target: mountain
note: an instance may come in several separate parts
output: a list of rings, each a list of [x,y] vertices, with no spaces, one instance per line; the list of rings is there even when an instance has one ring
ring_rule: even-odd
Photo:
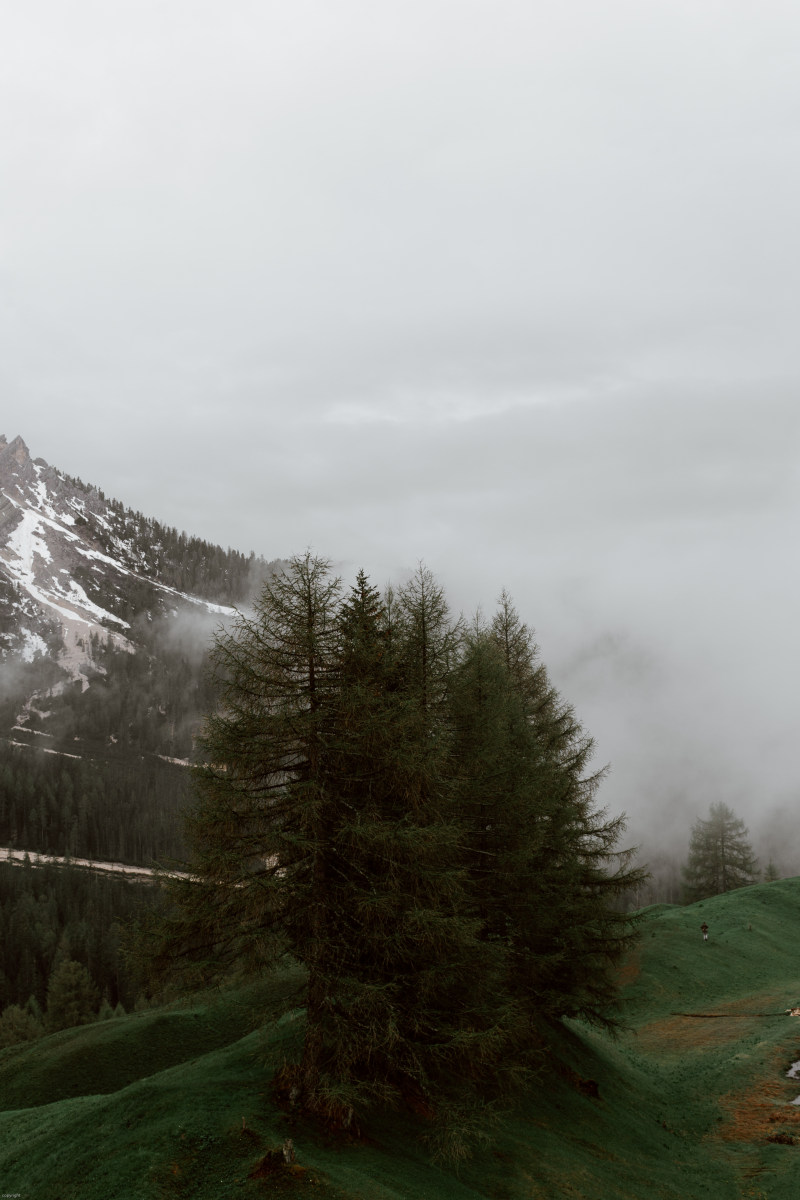
[[[59,472],[39,458],[34,461],[20,436],[9,443],[0,434],[0,646],[28,662],[40,654],[55,659],[66,677],[87,684],[97,668],[91,645],[93,637],[129,652],[137,646],[132,624],[141,612],[164,614],[189,606],[213,614],[233,614],[232,604],[245,600],[252,586],[256,558],[215,547],[124,508],[117,500],[107,500],[101,491]]]
[[[204,667],[214,629],[248,601],[277,564],[190,537],[106,497],[103,492],[31,456],[23,439],[0,436],[0,847],[144,863],[183,850],[178,811],[185,800],[185,771],[198,727],[215,699]]]

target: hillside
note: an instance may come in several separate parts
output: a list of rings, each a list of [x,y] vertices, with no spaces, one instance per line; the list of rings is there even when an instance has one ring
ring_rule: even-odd
[[[746,888],[687,908],[662,906],[643,912],[641,944],[623,972],[623,995],[631,1028],[616,1041],[569,1022],[554,1036],[540,1087],[459,1173],[431,1166],[419,1141],[425,1124],[410,1114],[393,1114],[370,1122],[361,1140],[344,1144],[321,1138],[312,1126],[290,1121],[272,1102],[267,1080],[298,1037],[303,1015],[292,1007],[297,978],[290,973],[244,990],[75,1029],[0,1054],[0,1178],[5,1189],[45,1200],[189,1197],[314,1194],[342,1200],[616,1200],[794,1200],[800,1189],[800,1082],[785,1075],[800,1055],[800,1021],[784,1012],[800,998],[795,936],[800,907],[800,878]],[[268,1157],[290,1135],[298,1158],[293,1169],[274,1167]],[[698,929],[703,919],[710,925],[710,941],[704,946]]]

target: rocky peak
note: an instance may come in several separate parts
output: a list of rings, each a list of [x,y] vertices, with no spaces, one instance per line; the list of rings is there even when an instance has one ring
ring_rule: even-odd
[[[19,499],[25,485],[29,485],[35,482],[36,472],[27,445],[19,435],[9,443],[3,435],[0,439],[0,486],[8,493],[14,491]]]
[[[23,466],[30,462],[30,456],[28,448],[25,442],[19,435],[12,440],[9,444],[4,435],[0,435],[0,463],[14,461],[19,465]]]

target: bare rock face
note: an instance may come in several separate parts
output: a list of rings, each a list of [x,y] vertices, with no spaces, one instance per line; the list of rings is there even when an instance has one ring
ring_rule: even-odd
[[[4,435],[0,435],[0,468],[2,468],[3,460],[14,461],[18,467],[27,467],[30,462],[30,457],[28,449],[22,438],[18,436],[9,444]],[[13,467],[9,469],[13,472]]]

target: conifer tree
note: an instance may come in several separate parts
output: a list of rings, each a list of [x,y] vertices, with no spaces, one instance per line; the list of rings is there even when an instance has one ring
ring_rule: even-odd
[[[269,581],[256,604],[253,618],[241,616],[231,631],[218,637],[212,656],[221,706],[208,720],[199,748],[205,763],[194,772],[198,803],[187,819],[197,880],[172,886],[179,906],[154,955],[155,968],[170,966],[174,946],[196,964],[199,978],[213,978],[234,964],[256,971],[274,965],[290,947],[295,929],[304,930],[300,956],[309,968],[309,1024],[313,1031],[320,1007],[318,966],[326,943],[328,868],[326,853],[329,809],[322,757],[331,720],[337,606],[342,584],[331,576],[328,562],[308,554],[292,560],[287,570]],[[310,1082],[317,1071],[312,1038],[308,1041],[305,1068]]]
[[[470,883],[470,893],[485,941],[507,940],[513,918],[512,896],[518,880],[527,875],[530,780],[529,730],[522,702],[515,689],[513,678],[486,628],[477,622],[466,635],[459,661],[450,681],[450,710],[452,718],[452,775],[464,827],[464,848]]]
[[[0,1017],[0,1049],[39,1038],[44,1034],[43,1024],[24,1008],[18,1005],[10,1005],[4,1009]]]
[[[511,987],[532,1018],[581,1017],[600,1026],[614,1028],[614,967],[635,938],[634,919],[620,909],[619,898],[642,883],[647,873],[630,865],[633,853],[615,848],[624,829],[624,817],[609,819],[605,811],[596,807],[594,798],[605,771],[589,771],[594,745],[582,730],[571,707],[563,701],[549,679],[530,630],[521,621],[507,593],[503,592],[489,633],[500,654],[522,708],[526,730],[525,749],[517,759],[522,769],[517,782],[519,825],[513,868],[506,873],[509,891],[505,901],[510,923]]]
[[[55,1031],[89,1023],[95,1020],[100,998],[98,991],[92,981],[86,968],[80,963],[65,958],[56,968],[50,978],[47,991],[46,1023],[48,1030]]]
[[[338,1000],[329,1010],[328,1051],[334,1071],[326,1083],[327,1090],[349,1104],[374,1098],[424,1103],[436,1118],[436,1136],[456,1146],[457,1131],[478,1090],[483,1101],[504,1089],[506,1076],[514,1073],[505,1060],[503,1001],[496,991],[465,888],[461,812],[455,807],[447,772],[449,761],[446,739],[432,736],[442,698],[444,649],[454,641],[442,593],[428,574],[415,577],[422,586],[400,594],[402,622],[392,630],[384,605],[362,571],[339,613],[338,696],[327,768],[338,811],[333,847],[338,916],[329,971],[329,990]]]
[[[444,591],[428,568],[420,564],[416,572],[398,592],[394,606],[395,618],[390,629],[398,641],[407,674],[406,682],[409,693],[414,697],[419,716],[427,725],[430,736],[436,741],[437,723],[441,723],[450,671],[455,662],[462,636],[461,622],[452,622]]]
[[[751,884],[756,881],[758,873],[757,862],[747,838],[747,827],[725,803],[711,804],[708,819],[698,818],[692,830],[688,859],[683,871],[686,899],[695,901]]]

